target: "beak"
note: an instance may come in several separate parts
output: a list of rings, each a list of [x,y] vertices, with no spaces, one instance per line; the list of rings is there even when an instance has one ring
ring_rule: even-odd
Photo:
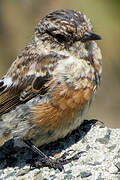
[[[85,32],[82,38],[81,39],[82,43],[83,42],[94,40],[101,40],[102,39],[101,36],[98,35],[94,33],[89,32]]]

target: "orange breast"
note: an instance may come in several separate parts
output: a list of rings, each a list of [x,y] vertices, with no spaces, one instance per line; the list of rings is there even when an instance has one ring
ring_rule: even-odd
[[[67,128],[67,124],[71,121],[74,121],[76,115],[80,110],[81,108],[85,108],[84,107],[88,102],[90,100],[93,93],[93,87],[92,83],[88,82],[88,87],[84,89],[80,89],[76,90],[73,88],[69,87],[66,85],[58,85],[51,93],[52,98],[50,102],[46,103],[42,103],[37,105],[31,110],[33,117],[32,122],[38,126],[42,128],[51,129],[56,129],[62,127],[60,126],[65,127]]]

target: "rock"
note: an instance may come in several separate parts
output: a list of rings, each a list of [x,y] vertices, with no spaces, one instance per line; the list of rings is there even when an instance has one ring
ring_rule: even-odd
[[[40,148],[42,151],[49,156],[53,156],[57,153],[61,153],[61,155],[66,152],[68,152],[67,159],[74,155],[78,153],[83,152],[77,161],[75,160],[68,164],[64,165],[64,169],[61,173],[59,170],[50,169],[46,167],[39,169],[30,169],[30,165],[34,159],[39,158],[26,147],[18,147],[16,142],[14,146],[9,144],[13,144],[13,140],[12,140],[4,144],[4,146],[0,147],[0,180],[4,179],[17,180],[25,179],[26,180],[39,180],[37,179],[46,180],[64,180],[68,179],[73,180],[80,180],[78,179],[91,180],[91,179],[98,180],[106,179],[109,180],[120,180],[120,129],[111,129],[104,126],[100,124],[95,124],[97,120],[85,121],[82,126],[63,139]],[[8,149],[9,146],[9,151]]]

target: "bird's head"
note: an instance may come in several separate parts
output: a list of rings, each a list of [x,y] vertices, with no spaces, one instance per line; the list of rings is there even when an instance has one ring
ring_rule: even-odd
[[[77,41],[79,41],[82,43],[93,40],[100,40],[101,38],[100,36],[94,33],[93,32],[92,26],[90,22],[85,15],[77,11],[73,10],[58,10],[49,14],[40,20],[39,24],[36,26],[35,31],[36,39],[39,40],[39,39],[45,41],[49,42],[55,46],[59,45],[60,46],[64,48],[66,47],[67,48]]]

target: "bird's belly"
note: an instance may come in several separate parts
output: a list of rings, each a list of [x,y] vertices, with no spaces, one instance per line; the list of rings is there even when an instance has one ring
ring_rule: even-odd
[[[67,95],[65,94],[61,94],[62,90],[65,89],[65,85],[63,89],[63,87],[56,88],[55,92],[53,92],[52,96],[53,96],[52,100],[46,103],[39,103],[31,109],[32,116],[31,123],[32,125],[27,134],[26,138],[32,141],[35,145],[40,146],[44,144],[47,144],[61,138],[64,138],[67,134],[72,132],[75,129],[82,123],[84,119],[87,114],[88,109],[94,94],[92,88],[81,89],[75,90],[72,88],[67,87]]]
[[[66,123],[62,123],[62,121],[60,125],[58,125],[60,126],[55,128],[51,127],[47,128],[39,127],[34,125],[29,131],[26,136],[27,139],[31,140],[31,142],[37,146],[39,146],[50,143],[51,142],[53,142],[59,139],[63,138],[68,134],[70,133],[75,129],[81,125],[84,120],[85,117],[89,109],[89,102],[85,107],[78,110],[80,111],[76,112],[76,116],[75,114],[74,117],[71,118],[70,115],[68,118],[70,119],[66,119]]]

